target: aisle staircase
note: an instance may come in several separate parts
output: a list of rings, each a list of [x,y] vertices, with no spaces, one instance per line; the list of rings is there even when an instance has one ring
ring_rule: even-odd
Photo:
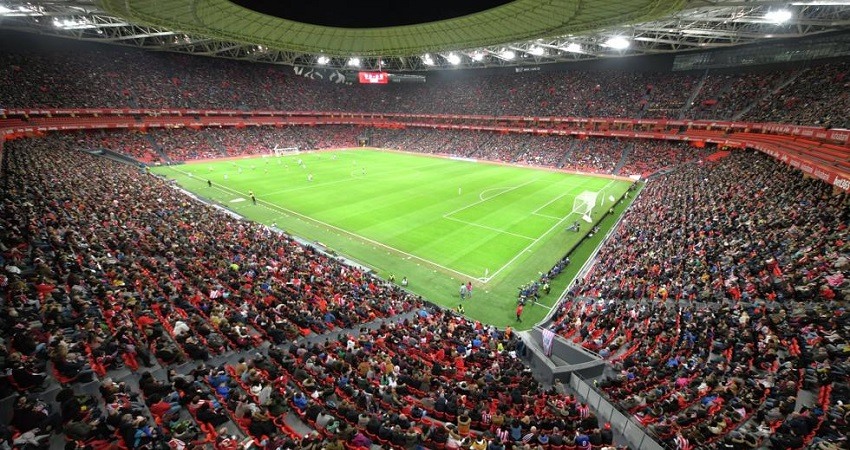
[[[681,120],[685,118],[687,113],[692,107],[694,102],[701,92],[706,82],[709,71],[706,69],[697,85],[683,106],[677,118]]]
[[[612,171],[612,175],[618,175],[620,171],[626,163],[628,159],[632,149],[634,148],[634,142],[628,141],[624,147],[619,161],[617,163]]]
[[[776,95],[780,91],[792,83],[804,73],[810,69],[806,68],[806,69],[790,74],[787,78],[765,94],[760,97],[740,111],[733,115],[730,120],[734,121],[738,121],[746,114],[765,100]]]
[[[570,140],[570,143],[563,155],[556,165],[559,168],[563,168],[566,163],[569,159],[576,148],[579,140],[575,138]]]

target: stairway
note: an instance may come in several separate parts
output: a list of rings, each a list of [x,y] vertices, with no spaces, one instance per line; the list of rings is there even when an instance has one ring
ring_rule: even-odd
[[[510,158],[509,159],[511,163],[515,163],[518,159],[521,156],[526,152],[527,148],[526,146],[519,146],[511,150]]]
[[[226,148],[220,143],[212,139],[209,133],[205,130],[201,131],[198,133],[202,133],[205,140],[209,143],[210,147],[216,150],[223,156],[229,156]]]
[[[634,146],[634,142],[627,142],[623,149],[620,160],[617,163],[612,171],[612,175],[618,175],[620,171],[627,161],[630,153]]]
[[[167,154],[163,148],[149,132],[143,135],[150,143],[152,147],[157,153],[157,154],[163,161],[168,162],[172,162],[171,158]]]
[[[557,165],[558,168],[563,168],[566,163],[574,152],[579,141],[578,139],[572,138],[569,145]]]
[[[804,73],[811,69],[807,68],[792,74],[778,85],[746,107],[732,116],[730,120],[737,121],[755,107],[765,100],[777,94],[781,90],[792,83]]]
[[[470,158],[477,158],[485,149],[489,149],[490,142],[494,139],[495,135],[494,133],[489,133],[479,146],[474,152],[469,155]]]
[[[696,87],[686,101],[679,114],[678,119],[683,119],[686,117],[686,113],[691,109],[693,103],[700,93],[704,86],[707,80],[708,72],[709,72],[707,68]]]

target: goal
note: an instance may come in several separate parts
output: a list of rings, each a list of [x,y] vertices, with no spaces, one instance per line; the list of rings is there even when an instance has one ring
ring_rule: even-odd
[[[599,192],[584,191],[575,197],[572,212],[578,214],[587,222],[592,222],[591,214],[597,202],[599,196]]]
[[[294,154],[300,151],[299,147],[280,147],[276,145],[273,150],[274,156],[279,157],[288,154]]]

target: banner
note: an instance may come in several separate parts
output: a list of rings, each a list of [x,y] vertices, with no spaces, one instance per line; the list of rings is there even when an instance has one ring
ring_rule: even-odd
[[[547,328],[542,330],[542,345],[544,352],[545,356],[552,356],[552,349],[554,341],[555,333]]]

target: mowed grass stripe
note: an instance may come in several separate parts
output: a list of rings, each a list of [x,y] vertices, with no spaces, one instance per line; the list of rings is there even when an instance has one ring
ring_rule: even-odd
[[[468,224],[453,224],[439,223],[448,197],[450,202],[459,197],[458,203],[469,202],[469,191],[478,191],[476,183],[487,186],[493,181],[491,170],[471,171],[470,164],[460,164],[455,161],[442,161],[431,158],[419,158],[423,163],[412,165],[413,174],[395,168],[396,164],[376,164],[361,152],[353,152],[344,159],[357,161],[355,172],[358,176],[350,178],[351,183],[341,183],[334,187],[341,190],[342,201],[328,202],[319,184],[314,193],[307,191],[298,193],[297,198],[283,199],[295,203],[293,209],[322,221],[333,224],[357,234],[415,254],[465,273],[470,270],[483,272],[485,263],[464,261],[471,251],[480,256],[480,249],[491,244],[497,237],[491,236],[493,230],[470,230]],[[522,243],[503,242],[499,252],[506,257],[522,248]],[[307,171],[314,172],[314,182],[327,174],[315,163],[306,158]],[[457,196],[457,185],[466,183],[466,196]],[[451,179],[453,184],[434,184],[435,176],[442,180]],[[464,241],[472,245],[468,252],[458,243]],[[275,195],[267,200],[274,202],[281,196]],[[346,164],[341,156],[336,162]],[[366,174],[362,175],[361,167],[366,168]],[[406,154],[402,159],[410,159]]]
[[[265,189],[253,190],[261,199],[361,237],[373,243],[377,242],[457,272],[483,278],[486,271],[503,269],[508,261],[517,260],[529,246],[528,238],[536,240],[570,213],[563,210],[561,218],[532,215],[532,211],[566,194],[574,197],[591,180],[597,183],[604,180],[569,176],[559,173],[413,156],[393,153],[356,150],[342,153],[316,153],[278,158],[253,159],[229,163],[234,167],[242,167],[242,172],[233,174],[234,178],[250,178],[250,183],[262,186],[268,183],[291,186],[264,196]],[[458,216],[455,221],[440,220],[447,214]]]
[[[582,235],[562,230],[577,216],[563,220],[571,211],[574,197],[583,191],[599,191],[609,183],[609,179],[497,165],[466,162],[393,152],[358,149],[226,162],[188,164],[178,169],[195,174],[192,178],[164,168],[157,170],[175,178],[186,188],[222,204],[247,217],[269,224],[274,222],[291,233],[312,240],[316,240],[377,270],[383,277],[395,273],[397,280],[406,275],[411,281],[410,289],[446,306],[457,306],[457,285],[470,280],[476,287],[475,299],[464,305],[469,315],[500,326],[511,322],[517,286],[537,277],[538,271],[546,271]],[[247,198],[247,191],[254,190],[261,204],[256,206],[247,201],[231,203],[237,197]],[[617,197],[629,186],[629,182],[618,182],[612,193]],[[545,312],[529,309],[528,326]],[[483,285],[479,280],[487,273],[499,275]],[[555,301],[554,296],[540,300],[544,305]],[[213,189],[206,186],[207,178],[214,182]],[[301,158],[307,169],[296,165]],[[308,174],[313,174],[313,182],[306,181]],[[582,222],[584,232],[591,226]],[[601,216],[601,207],[593,215]],[[443,216],[460,209],[460,213]]]

